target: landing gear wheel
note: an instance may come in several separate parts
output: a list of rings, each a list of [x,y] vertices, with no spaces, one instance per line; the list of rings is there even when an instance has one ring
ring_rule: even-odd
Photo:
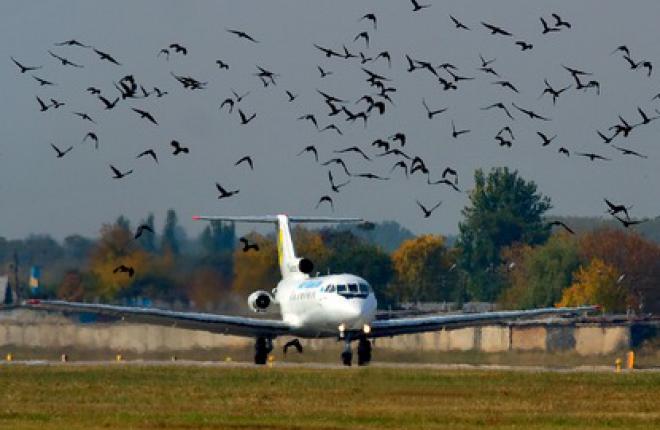
[[[342,352],[341,356],[342,362],[345,366],[351,366],[352,364],[352,353],[349,349],[349,351],[346,351]]]
[[[272,351],[272,343],[271,339],[264,337],[258,337],[256,341],[255,348],[255,355],[254,360],[255,364],[262,365],[266,364],[268,358],[268,354]]]
[[[359,341],[357,350],[358,354],[358,365],[361,366],[366,365],[371,361],[372,351],[371,343],[366,337],[362,337]]]

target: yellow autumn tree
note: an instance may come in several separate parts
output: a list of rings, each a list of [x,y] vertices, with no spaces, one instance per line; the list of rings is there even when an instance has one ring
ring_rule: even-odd
[[[391,288],[394,296],[398,297],[398,301],[420,301],[447,300],[451,298],[451,293],[454,283],[454,277],[450,270],[452,263],[452,256],[448,253],[443,236],[429,234],[420,236],[404,241],[392,255],[392,259],[396,275],[396,279]]]
[[[606,312],[622,312],[626,310],[628,298],[626,291],[618,282],[619,276],[615,268],[609,265],[600,259],[594,258],[587,267],[581,266],[574,275],[574,282],[569,288],[565,289],[561,300],[557,305],[558,307],[569,306],[578,306],[588,304],[597,305],[601,305]]]
[[[113,298],[122,290],[126,288],[133,282],[146,272],[149,264],[149,255],[136,245],[129,230],[123,226],[105,224],[101,229],[101,236],[91,252],[90,261],[90,271],[97,279],[97,294],[106,298]],[[127,273],[114,273],[115,268],[122,264],[134,268],[134,277],[129,277]]]

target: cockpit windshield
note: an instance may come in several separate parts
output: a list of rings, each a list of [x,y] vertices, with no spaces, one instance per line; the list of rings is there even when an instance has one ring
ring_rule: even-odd
[[[336,293],[344,297],[349,298],[365,298],[371,293],[371,289],[369,285],[365,283],[350,283],[346,284],[329,285],[324,288],[325,293]]]

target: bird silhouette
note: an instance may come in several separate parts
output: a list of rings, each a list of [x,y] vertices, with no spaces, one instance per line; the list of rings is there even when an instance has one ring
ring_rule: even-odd
[[[132,110],[140,115],[140,118],[142,118],[146,119],[152,123],[156,125],[158,124],[154,117],[148,112],[140,109],[135,108],[131,108]]]
[[[606,198],[603,199],[608,207],[608,213],[615,216],[620,213],[623,213],[626,217],[626,219],[630,220],[630,216],[628,210],[632,207],[628,207],[622,204],[616,204],[612,202]]]
[[[173,43],[169,45],[169,48],[174,50],[174,52],[179,53],[180,53],[185,56],[188,52],[187,48],[178,43]]]
[[[356,146],[352,146],[341,150],[335,150],[332,152],[336,153],[340,153],[354,152],[360,154],[365,160],[370,161],[371,161],[371,157],[370,159],[361,149]]]
[[[552,16],[555,20],[555,27],[562,27],[562,26],[569,29],[572,27],[570,23],[566,21],[562,20],[562,19],[558,14],[554,13],[553,12]]]
[[[501,80],[499,81],[492,82],[493,85],[498,85],[504,88],[508,88],[517,93],[519,93],[519,91],[512,83],[508,81]]]
[[[358,33],[353,40],[355,43],[358,39],[362,39],[366,42],[365,43],[367,50],[369,47],[369,43],[370,39],[369,35],[367,31],[363,31],[359,33]]]
[[[116,65],[121,65],[116,59],[109,54],[96,49],[97,48],[93,48],[93,51],[98,55],[101,60],[105,60],[112,63]]]
[[[71,112],[75,115],[81,118],[81,119],[89,121],[95,124],[97,123],[86,113],[82,112]]]
[[[246,162],[249,166],[252,171],[254,169],[253,165],[253,161],[251,157],[246,155],[234,163],[234,166],[237,166],[242,163]]]
[[[254,43],[260,43],[256,40],[251,36],[245,32],[239,30],[227,29],[227,31],[239,37],[250,41]]]
[[[219,69],[224,69],[229,70],[229,65],[223,61],[219,59],[217,60],[216,61],[217,66],[218,64]]]
[[[605,157],[598,154],[592,153],[588,153],[576,152],[575,154],[579,156],[587,157],[588,158],[592,161],[599,160],[607,161],[611,161],[611,159]]]
[[[559,32],[560,30],[559,28],[553,27],[549,27],[544,18],[540,16],[540,20],[542,24],[543,30],[542,29],[542,34],[546,34],[552,32]]]
[[[57,109],[60,107],[65,105],[66,103],[58,101],[58,100],[51,98],[50,99],[51,103],[51,107],[55,108],[53,109]]]
[[[297,94],[293,94],[291,91],[287,90],[284,92],[287,94],[288,98],[288,102],[293,102],[298,96]]]
[[[125,273],[127,274],[129,278],[133,278],[135,271],[133,267],[127,266],[123,264],[114,268],[113,272],[114,274],[121,273]]]
[[[394,164],[390,170],[390,173],[392,173],[397,167],[403,169],[404,173],[407,179],[409,177],[407,164],[402,159]]]
[[[646,222],[647,220],[639,220],[623,219],[615,215],[614,218],[615,218],[626,228]]]
[[[569,233],[573,235],[575,234],[575,232],[563,222],[558,220],[554,220],[547,223],[551,227],[555,226],[559,226],[561,227]]]
[[[153,234],[154,232],[153,228],[150,225],[146,224],[142,224],[137,227],[136,232],[134,236],[134,240],[140,238],[145,231],[149,232]]]
[[[339,135],[343,135],[342,131],[334,124],[330,124],[319,130],[321,132],[329,130],[335,130]]]
[[[503,110],[506,114],[511,120],[514,120],[514,118],[511,114],[509,110],[507,108],[502,102],[498,102],[491,105],[480,108],[482,110],[489,110],[493,108],[497,108]]]
[[[229,107],[229,113],[232,113],[235,102],[234,101],[232,98],[226,98],[221,104],[219,108],[220,109],[221,109],[226,105],[230,106]]]
[[[565,87],[558,90],[555,90],[550,84],[547,79],[544,79],[544,84],[545,82],[546,87],[539,98],[544,96],[545,94],[549,94],[552,96],[553,104],[554,106],[556,102],[560,95],[571,87],[571,85],[569,85]]]
[[[318,123],[314,115],[312,114],[306,114],[296,118],[299,120],[307,120],[311,122],[315,127],[317,130],[318,128]]]
[[[424,216],[424,218],[429,218],[436,209],[441,205],[442,201],[439,202],[429,209],[426,208],[423,204],[418,201],[416,201],[417,204],[423,212]]]
[[[86,48],[91,48],[91,46],[90,45],[86,45],[74,39],[70,39],[62,42],[56,43],[53,44],[56,46],[74,46]]]
[[[101,94],[101,90],[95,87],[89,87],[85,90],[88,92],[93,95],[97,95]]]
[[[388,68],[391,68],[391,57],[389,52],[387,51],[381,51],[374,59],[374,61],[378,60],[379,58],[383,58],[387,60],[388,64]]]
[[[431,6],[430,4],[425,4],[421,5],[415,0],[410,0],[412,4],[413,7],[413,11],[416,12],[421,10],[425,8],[427,8]]]
[[[170,143],[170,147],[171,145],[173,149],[173,155],[178,155],[181,153],[187,154],[189,153],[189,149],[190,148],[181,146],[180,142],[176,140],[172,140]]]
[[[333,72],[324,70],[321,66],[317,66],[317,68],[320,74],[321,78],[324,78],[332,74],[333,74]]]
[[[513,34],[497,26],[490,24],[486,23],[482,21],[481,24],[491,32],[490,34],[492,35],[513,36]]]
[[[47,110],[48,110],[49,106],[45,104],[41,98],[37,96],[36,95],[36,100],[37,100],[40,107],[40,111],[43,112]]]
[[[318,164],[318,152],[314,145],[310,145],[308,146],[307,146],[296,155],[299,156],[306,152],[310,152],[314,154],[315,160]]]
[[[240,190],[236,190],[228,191],[224,188],[218,183],[216,181],[216,188],[220,194],[217,199],[221,199],[230,197],[239,193]]]
[[[138,154],[136,158],[140,158],[148,155],[149,156],[158,164],[158,159],[156,154],[154,150],[152,149],[148,149]]]
[[[257,243],[249,243],[248,239],[245,237],[240,237],[239,240],[243,245],[242,251],[245,252],[249,252],[247,251],[253,250],[257,252],[259,251],[259,247]]]
[[[38,82],[40,86],[53,86],[56,85],[52,82],[38,77],[34,75],[31,76]]]
[[[66,58],[58,55],[49,50],[48,49],[48,53],[53,57],[59,60],[62,65],[65,66],[70,66],[78,68],[82,68],[85,66],[72,62]]]
[[[616,145],[612,145],[612,147],[613,147],[619,151],[624,155],[631,155],[636,156],[640,158],[646,159],[649,157],[636,151],[626,148],[621,147]]]
[[[537,131],[536,133],[542,140],[542,146],[548,146],[557,136],[558,135],[551,136],[553,137],[548,138],[544,133]]]
[[[239,115],[241,119],[241,123],[242,125],[246,125],[250,122],[256,117],[256,113],[254,113],[248,117],[244,113],[241,109],[238,109]]]
[[[331,171],[329,169],[328,174],[328,176],[332,191],[336,193],[338,193],[342,187],[347,186],[350,182],[350,180],[347,181],[339,184],[335,184],[333,176]]]
[[[83,143],[88,139],[89,139],[95,142],[95,148],[98,149],[99,142],[98,137],[96,134],[96,133],[90,131],[84,136],[81,142],[82,143]]]
[[[377,18],[375,14],[373,13],[367,13],[360,18],[359,21],[365,20],[365,19],[369,20],[373,23],[373,27],[375,31],[377,28]]]
[[[456,29],[471,30],[468,27],[453,16],[449,14],[450,18],[454,24]]]
[[[52,143],[51,142],[51,147],[55,150],[57,154],[57,158],[62,158],[69,152],[73,149],[73,146],[71,146],[64,150],[62,150]]]
[[[129,175],[133,172],[133,170],[129,170],[125,172],[122,172],[110,164],[109,166],[113,172],[114,174],[113,178],[116,179],[121,179]]]
[[[334,212],[334,204],[333,200],[330,196],[326,195],[323,195],[319,200],[315,207],[315,209],[318,209],[320,205],[324,202],[330,203],[329,204],[330,206],[332,211]]]
[[[24,73],[28,71],[30,71],[37,70],[42,68],[42,66],[26,66],[20,63],[12,56],[10,58],[15,65],[20,68],[20,73]]]
[[[533,44],[526,42],[522,40],[520,40],[515,42],[515,44],[521,48],[521,51],[525,51],[533,49]]]
[[[514,103],[512,103],[513,107],[514,107],[521,112],[529,116],[530,119],[537,119],[545,121],[551,121],[551,119],[547,118],[535,113],[534,111],[526,109],[524,109],[518,106]]]
[[[290,341],[286,342],[283,348],[283,354],[286,355],[287,351],[290,347],[294,347],[296,349],[298,353],[302,353],[303,352],[303,348],[299,340],[297,338]]]
[[[567,148],[563,147],[560,147],[558,150],[559,153],[568,156],[566,157],[570,157],[570,152]]]
[[[106,98],[100,95],[98,97],[101,102],[105,105],[105,109],[108,110],[112,109],[115,107],[118,102],[120,98],[118,97],[113,101],[112,102],[110,101]]]
[[[326,166],[331,164],[335,164],[340,165],[343,169],[347,176],[351,176],[351,174],[348,169],[344,161],[340,158],[334,158],[322,163],[321,164],[321,165]]]
[[[448,108],[442,108],[435,110],[431,110],[426,103],[424,98],[423,97],[422,102],[422,103],[427,113],[427,118],[432,120],[434,116],[442,113],[446,111]]]
[[[457,130],[456,128],[453,120],[451,120],[452,132],[452,137],[455,139],[459,137],[460,135],[465,134],[470,132],[470,130],[466,129],[461,130]]]
[[[397,141],[400,143],[401,147],[405,146],[406,142],[406,136],[405,134],[401,132],[398,132],[393,135],[389,137],[393,141]]]
[[[165,55],[166,59],[166,61],[169,61],[170,52],[167,48],[163,48],[158,52],[157,57],[160,57],[161,55]]]

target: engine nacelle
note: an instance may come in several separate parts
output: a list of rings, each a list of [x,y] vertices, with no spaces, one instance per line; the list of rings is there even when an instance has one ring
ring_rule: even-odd
[[[265,291],[261,290],[252,293],[248,298],[248,304],[251,310],[255,312],[260,313],[266,312],[271,307],[275,300],[271,294]]]
[[[300,258],[298,261],[298,270],[302,273],[306,274],[310,274],[313,270],[314,269],[314,265],[312,261],[306,258]]]

